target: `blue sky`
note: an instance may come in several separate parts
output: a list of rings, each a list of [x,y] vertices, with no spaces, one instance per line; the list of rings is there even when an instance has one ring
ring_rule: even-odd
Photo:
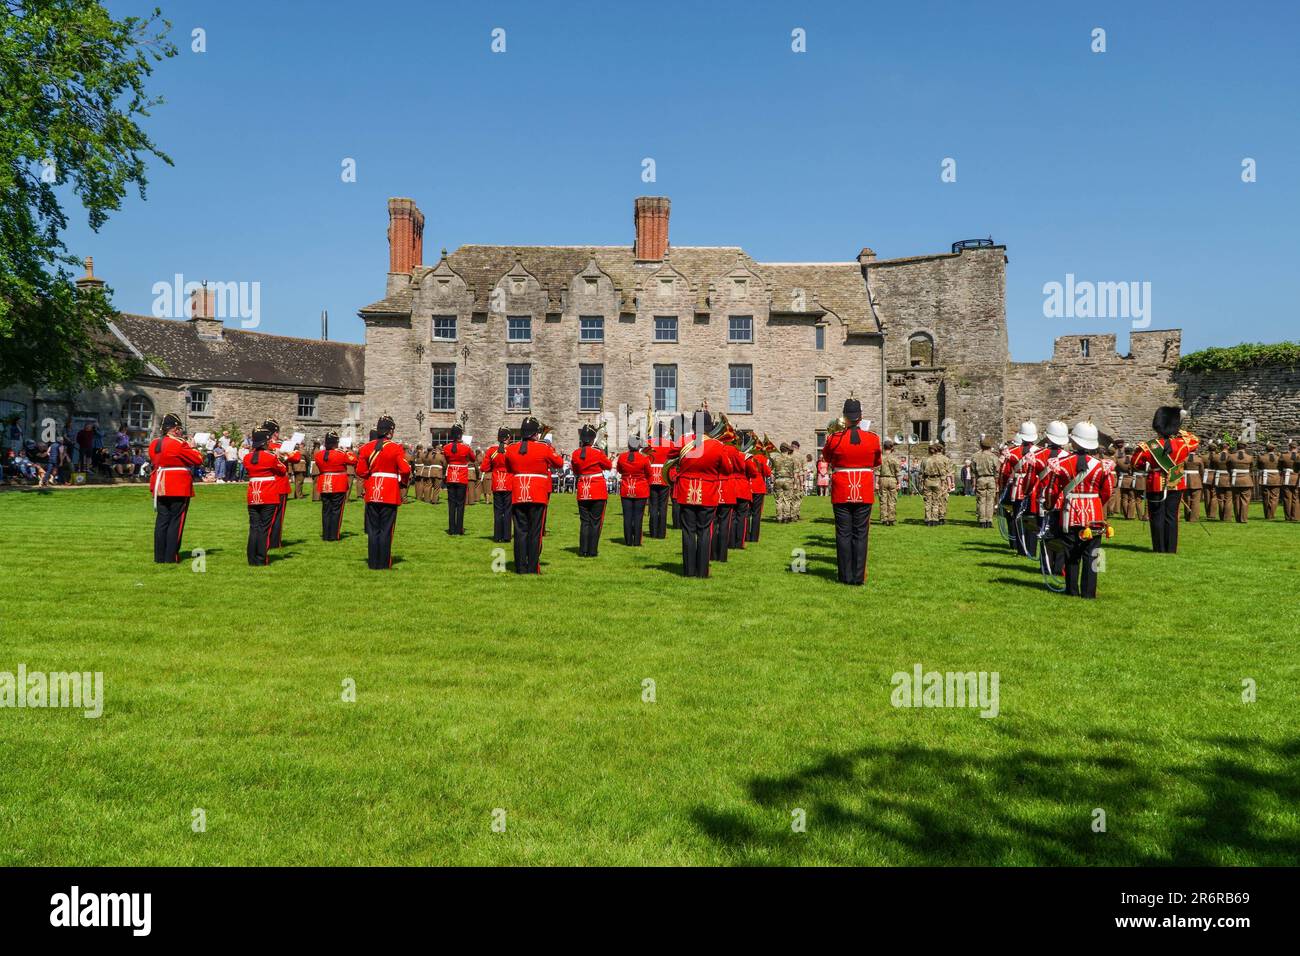
[[[1185,349],[1297,337],[1300,113],[1299,3],[814,3],[274,2],[159,2],[182,52],[159,66],[152,86],[168,100],[146,123],[175,166],[152,164],[147,202],[132,197],[97,235],[76,211],[67,241],[75,255],[91,254],[123,310],[149,313],[154,283],[173,278],[260,282],[263,331],[315,337],[327,308],[332,339],[363,340],[357,308],[382,296],[387,265],[386,198],[411,195],[426,213],[425,262],[462,243],[631,244],[633,197],[659,193],[673,198],[671,239],[679,245],[740,245],[761,261],[847,261],[868,245],[883,258],[946,251],[954,240],[990,236],[1008,247],[1008,318],[1014,359],[1044,359],[1058,334],[1115,331],[1126,344],[1128,320],[1044,318],[1042,285],[1064,279],[1151,282],[1151,328],[1182,327]],[[491,53],[491,30],[506,30],[506,53]],[[956,159],[957,182],[940,182],[943,159]],[[1093,28],[1106,29],[1106,53],[1090,51]],[[144,12],[151,4],[111,2],[113,13]],[[806,30],[807,53],[790,51],[794,28]],[[206,30],[207,52],[189,49],[194,27]],[[356,159],[357,182],[341,181],[343,158]],[[1240,180],[1245,157],[1257,161],[1257,182]],[[655,159],[657,182],[641,182],[644,157]]]

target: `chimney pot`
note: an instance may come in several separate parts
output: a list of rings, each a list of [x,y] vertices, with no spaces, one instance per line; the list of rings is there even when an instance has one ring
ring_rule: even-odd
[[[422,248],[424,217],[414,200],[409,198],[390,198],[388,202],[389,220],[388,236],[390,255],[389,273],[409,273],[417,266],[422,265]]]
[[[639,260],[658,261],[663,259],[667,251],[669,243],[669,221],[671,202],[668,197],[656,197],[644,196],[636,198],[634,208],[635,240],[635,258]]]

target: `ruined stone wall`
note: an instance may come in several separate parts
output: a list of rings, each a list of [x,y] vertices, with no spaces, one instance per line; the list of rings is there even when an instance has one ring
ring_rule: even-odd
[[[1189,427],[1198,434],[1206,437],[1237,436],[1248,433],[1252,423],[1257,441],[1280,440],[1300,436],[1300,369],[1282,368],[1254,368],[1234,371],[1180,372],[1174,376],[1183,406],[1189,413]]]

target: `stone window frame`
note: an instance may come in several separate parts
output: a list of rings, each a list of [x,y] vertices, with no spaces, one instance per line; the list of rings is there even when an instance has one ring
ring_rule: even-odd
[[[652,341],[661,344],[677,344],[680,340],[680,317],[675,314],[654,314],[653,321]],[[661,320],[672,322],[672,338],[660,338],[660,324]]]
[[[431,316],[431,341],[446,342],[458,341],[459,323],[459,316],[454,313],[436,313]],[[439,320],[450,320],[451,330],[451,336],[437,334]]]
[[[213,417],[213,390],[209,388],[196,386],[187,388],[186,393],[186,407],[190,416],[199,417]],[[196,396],[200,395],[204,396],[201,402],[196,402]]]
[[[136,394],[129,397],[123,405],[123,423],[128,430],[152,432],[156,411],[153,401],[145,394]],[[134,407],[137,403],[141,403],[142,407],[138,409]]]
[[[754,402],[754,366],[750,363],[729,363],[728,368],[728,385],[727,398],[728,414],[753,414]],[[747,370],[748,385],[735,385],[735,374],[742,370]],[[745,391],[747,400],[744,407],[737,407],[734,399],[737,391]]]
[[[814,379],[814,411],[820,413],[824,413],[828,411],[829,407],[829,384],[830,380],[829,376],[816,376]]]
[[[727,345],[753,344],[755,340],[754,318],[753,314],[742,314],[728,314],[728,330]],[[735,338],[736,320],[748,320],[747,338]]]
[[[529,343],[533,341],[532,328],[532,322],[533,316],[530,314],[515,314],[506,316],[506,342],[512,344],[520,344]],[[512,323],[523,321],[527,323],[527,336],[522,338],[517,338],[512,335],[513,328]]]
[[[915,329],[909,333],[906,340],[907,354],[907,368],[932,368],[938,366],[936,338],[933,333],[926,329]],[[929,343],[930,359],[929,364],[913,362],[912,343],[919,339],[923,339]]]
[[[507,363],[506,368],[505,399],[507,413],[531,412],[531,397],[533,385],[532,378],[532,363]],[[513,388],[525,388],[525,392],[523,404],[517,405],[512,402],[511,395],[512,386],[511,374],[521,369],[525,371],[527,378],[526,385],[515,384]]]
[[[819,322],[814,325],[814,346],[817,351],[825,351],[826,333],[827,327],[826,323]]]
[[[579,342],[591,344],[603,344],[605,341],[605,315],[583,314],[579,316]],[[596,320],[598,323],[598,337],[586,337],[587,330],[583,324],[590,320]]]
[[[435,362],[431,364],[429,402],[431,411],[440,412],[455,411],[456,405],[457,373],[456,362]],[[438,375],[447,375],[450,371],[450,383],[438,381]],[[439,404],[434,396],[441,396],[445,404]]]
[[[319,420],[319,393],[299,392],[296,397],[296,418],[304,420]],[[304,412],[304,407],[310,407],[309,412]]]
[[[679,392],[679,369],[677,363],[654,363],[652,367],[652,401],[655,412],[677,412],[679,404],[678,400]],[[661,371],[671,370],[672,376],[672,386],[659,384]],[[671,388],[672,400],[671,407],[666,400],[661,403],[661,393],[665,393]]]
[[[605,382],[605,367],[603,363],[579,363],[579,389],[578,406],[579,412],[593,412],[600,411],[603,406],[603,398]],[[584,375],[593,371],[597,371],[600,382],[596,385],[584,384]],[[584,395],[590,392],[596,392],[596,400],[594,404],[590,404],[584,400]]]
[[[1080,349],[1080,356],[1083,358],[1090,358],[1090,339],[1087,337],[1082,337],[1079,339]]]

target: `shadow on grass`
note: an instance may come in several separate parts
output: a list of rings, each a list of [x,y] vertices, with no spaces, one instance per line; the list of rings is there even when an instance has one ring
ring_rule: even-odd
[[[958,865],[1223,865],[1234,860],[1260,865],[1293,865],[1298,834],[1295,822],[1278,824],[1275,807],[1300,804],[1300,742],[1271,745],[1243,736],[1197,739],[1215,753],[1204,762],[1160,764],[1141,752],[1130,757],[1099,753],[1043,753],[1023,741],[1010,740],[1013,750],[992,755],[912,744],[874,745],[827,755],[785,776],[755,776],[746,783],[746,805],[734,811],[698,806],[690,814],[696,826],[723,849],[733,863],[771,864],[883,862]],[[807,833],[792,833],[791,812],[798,807],[807,812]],[[1107,811],[1107,832],[1093,833],[1094,808]],[[1132,740],[1138,748],[1150,748],[1150,740]]]

